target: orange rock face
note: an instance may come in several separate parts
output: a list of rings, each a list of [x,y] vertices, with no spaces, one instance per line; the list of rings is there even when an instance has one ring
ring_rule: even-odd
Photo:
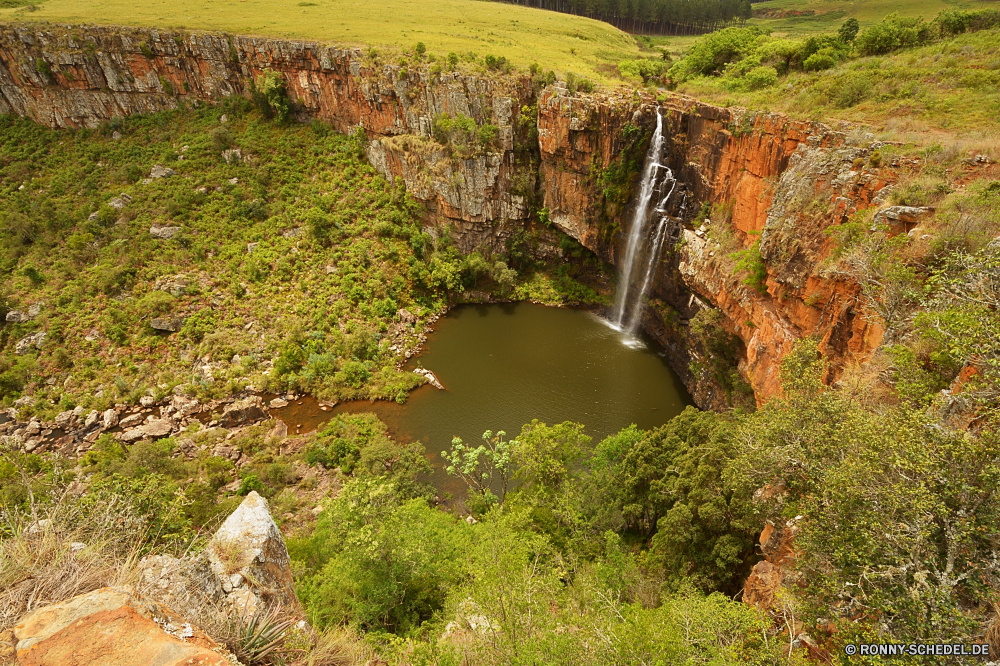
[[[184,622],[163,606],[140,599],[124,588],[104,588],[66,601],[44,607],[27,615],[14,629],[18,663],[25,666],[228,666],[228,661],[212,648],[221,649],[199,630]]]
[[[780,392],[779,362],[801,337],[815,336],[821,340],[820,349],[832,363],[831,381],[847,361],[864,359],[881,341],[881,329],[858,313],[858,287],[828,261],[833,244],[825,231],[858,210],[876,204],[877,194],[896,179],[890,168],[874,172],[853,171],[877,145],[848,145],[847,136],[818,123],[795,121],[784,116],[718,108],[675,94],[656,100],[640,93],[612,93],[573,97],[559,89],[547,89],[539,98],[539,133],[545,200],[551,218],[561,229],[613,262],[621,233],[609,241],[603,238],[594,171],[607,167],[620,151],[620,137],[626,124],[652,128],[657,110],[664,116],[670,164],[698,202],[724,206],[726,219],[707,222],[705,231],[687,228],[680,245],[664,254],[652,292],[686,317],[696,312],[690,292],[725,315],[727,326],[745,344],[745,362],[741,368],[760,402]],[[731,249],[723,248],[718,239],[733,237],[746,249],[759,242],[767,277],[758,290],[745,283],[746,272],[737,273]]]

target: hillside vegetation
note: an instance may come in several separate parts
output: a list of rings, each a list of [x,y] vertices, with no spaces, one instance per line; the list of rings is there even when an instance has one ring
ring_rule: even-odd
[[[933,132],[986,138],[995,136],[995,117],[1000,97],[1000,15],[997,10],[943,13],[932,21],[892,14],[864,29],[848,20],[834,31],[795,40],[766,34],[755,27],[726,29],[699,39],[664,76],[679,91],[726,106],[765,109],[827,122],[840,119],[863,123],[886,132],[885,139],[906,139],[908,133],[923,134],[922,141],[933,143]]]
[[[471,0],[389,0],[379,3],[377,12],[363,5],[335,0],[253,0],[196,2],[192,0],[137,5],[127,0],[45,0],[33,11],[0,8],[0,20],[21,20],[75,23],[119,24],[180,29],[224,31],[243,34],[328,41],[346,45],[391,47],[395,49],[410,49],[420,41],[429,53],[443,59],[448,53],[502,56],[525,70],[532,61],[562,73],[571,72],[600,80],[605,78],[601,65],[613,66],[621,59],[639,53],[633,38],[608,24],[586,18],[512,5]]]
[[[422,208],[407,196],[402,185],[386,182],[364,159],[362,134],[350,139],[321,124],[282,126],[241,98],[220,107],[117,120],[98,131],[53,131],[24,120],[0,117],[0,187],[5,204],[0,213],[0,269],[6,276],[0,290],[0,315],[15,310],[26,316],[0,327],[0,405],[9,406],[26,391],[36,396],[32,409],[41,415],[78,405],[101,410],[114,403],[135,404],[144,394],[161,398],[181,383],[202,396],[235,393],[247,386],[278,391],[301,390],[336,399],[368,397],[401,401],[423,379],[394,368],[417,344],[429,317],[466,289],[476,288],[508,297],[550,302],[599,298],[563,271],[550,277],[533,258],[534,236],[523,231],[502,255],[460,254],[446,234],[436,240],[421,230]],[[47,330],[45,342],[17,349],[17,343]],[[415,327],[400,323],[401,308],[415,315]],[[153,328],[153,319],[162,320],[175,331]],[[175,172],[158,179],[154,166]]]

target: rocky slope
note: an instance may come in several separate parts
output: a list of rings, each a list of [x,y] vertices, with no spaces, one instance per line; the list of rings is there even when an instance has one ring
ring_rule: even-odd
[[[729,400],[717,383],[692,371],[690,361],[697,356],[686,325],[700,308],[716,308],[724,315],[723,326],[743,344],[734,356],[760,402],[779,390],[778,363],[796,339],[819,336],[823,353],[833,361],[833,380],[843,365],[866,356],[881,340],[881,330],[859,314],[857,285],[827,262],[832,243],[824,230],[861,208],[882,204],[895,175],[894,166],[867,162],[878,143],[815,123],[795,121],[780,115],[719,108],[671,94],[658,99],[636,91],[572,94],[560,83],[535,94],[529,77],[433,72],[428,65],[385,64],[371,54],[312,43],[199,33],[172,33],[150,30],[55,26],[0,27],[0,112],[14,112],[54,127],[93,127],[114,116],[149,112],[250,94],[254,80],[267,68],[280,72],[300,118],[320,117],[344,132],[366,130],[369,160],[388,178],[401,178],[414,196],[428,205],[428,227],[450,226],[461,250],[502,246],[506,236],[536,220],[534,206],[544,206],[553,225],[615,264],[627,218],[627,204],[608,199],[608,174],[628,156],[640,159],[660,107],[669,141],[669,162],[690,197],[658,269],[643,323],[662,343],[701,407],[721,407]],[[431,139],[433,121],[442,114],[461,114],[499,129],[489,150],[454,152]],[[742,247],[754,253],[757,240],[767,273],[764,287],[747,285],[733,255]],[[526,144],[518,116],[537,102],[538,145]],[[725,212],[714,219],[694,218],[705,202]],[[616,183],[626,194],[634,189],[634,168]],[[909,231],[917,221],[912,217],[897,230]]]
[[[198,625],[206,621],[214,626],[237,617],[249,618],[271,612],[280,613],[290,627],[298,619],[295,630],[305,636],[310,631],[293,588],[289,557],[282,535],[270,515],[268,502],[252,491],[226,520],[201,554],[177,558],[167,555],[148,555],[138,563],[139,580],[134,585],[103,588],[37,607],[25,615],[3,638],[0,659],[27,666],[50,666],[75,664],[179,666],[183,665],[228,666],[241,663],[228,649],[208,636]],[[57,534],[45,534],[45,530],[55,529],[48,520],[48,525],[38,530],[40,538],[59,539]]]

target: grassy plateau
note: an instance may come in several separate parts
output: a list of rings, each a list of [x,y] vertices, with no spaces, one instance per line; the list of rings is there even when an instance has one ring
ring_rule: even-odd
[[[34,6],[35,12],[24,6],[0,10],[0,20],[33,20],[66,23],[122,24],[195,30],[211,30],[286,38],[302,38],[360,46],[409,47],[423,41],[429,52],[444,55],[450,52],[502,55],[516,65],[524,67],[537,60],[545,69],[581,74],[593,78],[603,78],[599,68],[639,53],[633,37],[605,23],[575,16],[505,4],[470,0],[386,0],[375,5],[337,0],[286,2],[279,0],[211,0],[139,3],[128,0],[50,0]]]

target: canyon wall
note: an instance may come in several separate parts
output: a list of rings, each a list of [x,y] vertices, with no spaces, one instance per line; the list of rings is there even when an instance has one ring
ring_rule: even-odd
[[[896,177],[892,167],[869,167],[868,157],[881,146],[868,135],[850,136],[819,123],[796,121],[782,115],[718,108],[677,94],[657,98],[638,92],[572,96],[560,88],[549,88],[539,96],[539,137],[544,198],[552,222],[613,263],[621,235],[602,207],[602,194],[596,173],[609,168],[623,149],[623,129],[638,127],[651,134],[658,108],[670,146],[670,166],[693,195],[677,242],[661,258],[651,304],[643,319],[644,327],[662,342],[672,357],[697,354],[687,343],[686,325],[700,308],[717,308],[724,316],[724,326],[743,343],[741,370],[760,402],[780,390],[779,361],[800,337],[813,336],[820,340],[820,349],[831,362],[831,382],[852,361],[862,360],[881,342],[881,328],[861,315],[858,285],[829,259],[834,243],[826,231],[860,209],[881,203]],[[679,369],[699,404],[720,406],[728,400],[711,381],[701,385],[690,369]],[[758,284],[748,284],[746,271],[737,269],[738,258],[759,252],[767,277]],[[716,207],[696,215],[706,201]]]
[[[663,343],[671,361],[702,407],[721,407],[733,401],[718,384],[696,370],[699,353],[688,332],[690,319],[701,309],[712,308],[722,313],[722,326],[742,344],[735,357],[759,402],[781,390],[777,369],[782,356],[803,336],[816,336],[832,364],[831,382],[846,364],[863,358],[881,341],[881,330],[860,314],[857,285],[828,259],[833,245],[825,230],[860,208],[878,204],[895,178],[892,166],[865,166],[877,143],[814,123],[795,121],[781,115],[715,107],[678,95],[653,96],[628,90],[573,95],[560,83],[536,93],[528,76],[432,72],[430,66],[409,67],[383,62],[376,54],[301,41],[139,29],[34,25],[0,27],[0,113],[15,113],[57,128],[94,127],[113,117],[216,102],[231,95],[250,95],[254,80],[267,68],[282,73],[298,119],[321,118],[345,133],[365,129],[370,162],[388,178],[402,178],[409,192],[428,207],[428,226],[450,225],[461,249],[502,248],[506,236],[532,222],[543,205],[552,224],[613,264],[628,217],[627,201],[612,201],[611,186],[626,194],[635,190],[635,169],[617,169],[626,158],[641,160],[659,108],[670,145],[669,160],[689,199],[659,266],[642,325]],[[434,119],[447,112],[497,127],[496,139],[487,151],[455,151],[431,139]],[[762,259],[767,278],[752,284],[736,263],[749,255]],[[537,104],[537,143],[525,126],[523,111]]]

